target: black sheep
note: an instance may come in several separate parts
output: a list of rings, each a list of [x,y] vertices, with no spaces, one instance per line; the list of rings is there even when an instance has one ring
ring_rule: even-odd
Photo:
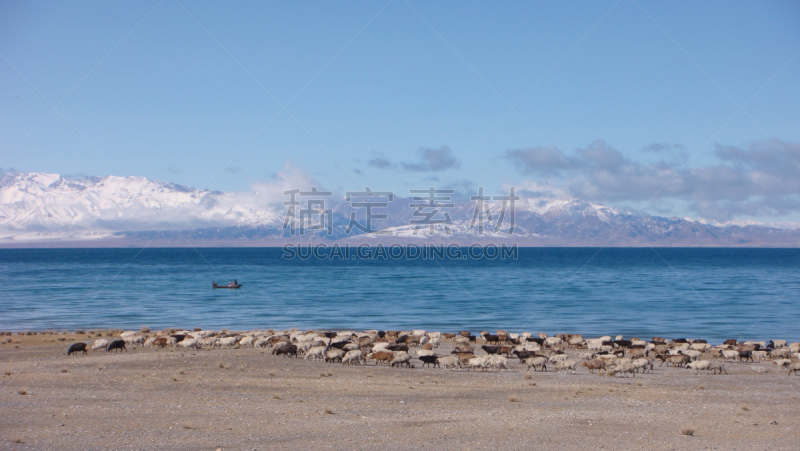
[[[273,350],[273,355],[282,355],[290,357],[293,355],[297,358],[297,346],[289,344],[282,346]]]
[[[108,346],[107,351],[110,352],[115,349],[124,350],[127,352],[126,344],[124,340],[116,340],[111,342]]]
[[[423,368],[426,364],[430,365],[428,366],[433,365],[434,367],[439,366],[438,360],[438,356],[434,355],[429,355],[431,356],[419,356],[419,360],[423,362]]]
[[[72,344],[68,350],[68,356],[74,353],[82,352],[85,356],[87,353],[87,347],[86,343],[74,343],[76,344]]]

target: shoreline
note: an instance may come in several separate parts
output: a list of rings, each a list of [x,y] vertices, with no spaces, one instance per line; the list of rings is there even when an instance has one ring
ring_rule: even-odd
[[[127,352],[90,351],[87,355],[66,356],[68,347],[87,335],[62,335],[13,335],[0,338],[0,403],[5,406],[0,421],[0,449],[319,449],[523,449],[595,449],[603,447],[622,449],[795,449],[800,435],[800,376],[790,376],[772,362],[726,363],[727,375],[695,374],[689,369],[654,365],[653,372],[626,377],[592,374],[582,367],[576,371],[529,371],[515,359],[508,359],[508,370],[471,371],[421,367],[415,358],[411,369],[382,365],[348,365],[272,355],[273,348],[252,347],[201,349],[130,347]],[[449,355],[455,344],[444,339],[435,354]],[[583,349],[565,349],[569,358],[578,358]],[[483,343],[474,343],[478,354]]]

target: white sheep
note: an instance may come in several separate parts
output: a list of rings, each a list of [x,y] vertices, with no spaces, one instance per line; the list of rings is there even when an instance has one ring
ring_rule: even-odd
[[[792,354],[791,350],[788,348],[780,348],[778,349],[774,349],[772,353],[771,354],[773,358],[790,358]],[[755,358],[755,354],[754,352],[754,356]]]
[[[546,371],[547,357],[531,357],[524,359],[522,363],[528,365],[528,371],[532,366],[534,369],[534,371],[537,371],[536,368],[541,366],[542,371]]]
[[[102,339],[95,340],[92,345],[91,349],[93,350],[100,349],[106,349],[108,346],[110,342],[109,340],[100,338]]]
[[[723,373],[728,374],[724,366],[724,362],[714,361],[712,361],[709,366],[708,370],[713,372],[713,374],[717,374],[718,371],[720,375]]]
[[[560,337],[549,337],[545,339],[546,344],[551,347],[554,346],[560,345],[563,341]]]
[[[680,352],[684,355],[685,355],[689,356],[691,361],[696,361],[702,356],[702,352],[701,351],[693,350],[685,350]]]
[[[326,346],[317,346],[309,349],[305,352],[304,360],[308,360],[310,356],[312,361],[316,361],[318,357],[320,360],[324,360],[324,354],[327,348]]]
[[[633,363],[625,363],[621,365],[616,366],[612,369],[610,374],[615,375],[613,374],[623,373],[627,378],[627,373],[632,374],[635,378],[636,369]]]
[[[587,346],[590,351],[600,351],[603,345],[603,340],[599,338],[597,339],[590,339],[586,340]]]
[[[471,369],[476,369],[480,368],[484,372],[488,365],[488,356],[477,356],[468,360],[467,367],[468,371]]]
[[[696,360],[696,361],[688,363],[685,368],[693,369],[695,374],[699,374],[699,370],[707,371],[709,370],[711,362],[707,360]]]
[[[784,367],[784,366],[788,367],[788,365],[793,361],[790,359],[777,359],[772,362],[780,367]]]
[[[325,363],[332,362],[341,361],[345,354],[345,351],[336,348],[332,348],[325,352],[324,357]]]
[[[460,360],[458,356],[452,355],[447,356],[439,357],[437,361],[443,369],[447,369],[451,367],[454,371],[458,367],[460,367]]]
[[[198,343],[198,339],[191,338],[193,339],[187,338],[178,343],[179,345],[185,348],[193,347],[197,347]]]
[[[392,367],[396,365],[399,366],[404,366],[411,367],[410,360],[410,356],[407,352],[396,352],[391,362]]]
[[[352,350],[347,352],[342,359],[341,364],[362,364],[363,360],[362,359],[362,351],[358,350]]]
[[[260,347],[262,348],[268,345],[269,341],[269,337],[261,336],[254,342],[253,347]],[[301,346],[298,346],[298,351],[300,347]]]
[[[754,351],[753,350],[752,355],[754,361],[760,361],[765,360],[769,357],[769,353],[766,351]]]
[[[697,351],[704,352],[708,351],[711,347],[711,345],[707,343],[694,343],[690,345],[690,349]]]
[[[491,367],[496,369],[503,370],[508,369],[508,364],[506,356],[496,355],[491,355],[486,358],[487,365]]]
[[[640,359],[635,359],[632,363],[634,366],[636,372],[641,369],[644,374],[649,371],[652,372],[653,366],[653,362],[646,358],[638,358]]]
[[[568,360],[568,355],[564,354],[555,354],[551,356],[550,355],[549,360],[551,363],[555,363]]]
[[[574,360],[563,360],[556,363],[556,368],[559,370],[567,370],[571,369],[573,374],[577,373],[576,372],[576,367],[578,362]]]
[[[435,354],[436,353],[432,350],[426,350],[420,349],[415,351],[417,357],[426,356],[431,356]]]
[[[441,344],[441,339],[438,337],[434,337],[432,338],[431,338],[429,343],[431,344],[433,348],[439,348]]]
[[[722,354],[725,360],[725,361],[734,360],[734,361],[738,359],[739,357],[739,352],[735,350],[721,350]]]
[[[136,345],[143,346],[147,338],[145,335],[130,335],[123,338],[127,345]]]
[[[232,337],[225,337],[220,339],[216,342],[215,346],[225,347],[229,346],[233,346],[237,343],[239,339],[236,335]]]
[[[256,338],[253,336],[245,336],[240,339],[239,344],[240,346],[245,347],[254,347],[253,343],[255,342]]]

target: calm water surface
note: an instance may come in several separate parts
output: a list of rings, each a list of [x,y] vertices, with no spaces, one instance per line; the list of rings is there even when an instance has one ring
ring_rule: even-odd
[[[800,340],[800,249],[648,249],[520,248],[518,259],[472,260],[437,259],[433,260],[284,260],[280,248],[207,248],[203,249],[0,249],[0,273],[4,282],[0,292],[0,330],[29,330],[90,328],[189,327],[242,329],[259,328],[336,328],[423,329],[449,331],[470,329],[624,335],[631,336],[703,337],[716,341],[728,338]],[[223,283],[235,278],[244,286],[238,290],[211,290],[211,280]]]

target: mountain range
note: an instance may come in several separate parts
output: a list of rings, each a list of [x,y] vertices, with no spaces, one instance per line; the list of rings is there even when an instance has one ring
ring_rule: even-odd
[[[425,203],[420,199],[374,195],[351,198],[351,202],[340,196],[298,198],[294,216],[287,218],[289,195],[278,201],[275,193],[209,191],[176,184],[153,181],[140,177],[96,177],[68,178],[55,174],[13,172],[5,174],[0,181],[0,247],[63,246],[80,247],[169,246],[280,246],[286,243],[392,243],[429,242],[468,245],[474,243],[516,243],[521,246],[792,247],[800,247],[800,229],[786,229],[757,224],[718,226],[691,219],[650,216],[578,200],[545,200],[523,197],[513,202],[513,230],[511,224],[511,204],[499,201],[487,202],[476,217],[476,201],[454,197],[445,201],[453,204],[431,216],[432,208],[417,206]],[[310,213],[314,224],[326,218],[323,229],[309,229],[302,235],[292,232],[292,223],[299,226],[301,215]],[[385,218],[373,218],[369,234],[355,227],[348,229],[351,219],[358,225],[365,226],[367,209],[359,203],[376,202],[371,214]],[[428,226],[413,222],[427,218],[442,219],[449,213],[448,223],[435,226],[432,235]],[[306,203],[309,198],[325,203]]]

